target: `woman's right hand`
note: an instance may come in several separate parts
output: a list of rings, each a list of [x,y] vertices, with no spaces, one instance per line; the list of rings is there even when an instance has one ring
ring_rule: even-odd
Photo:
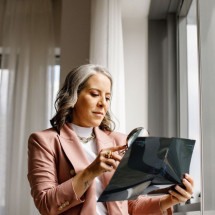
[[[104,173],[105,172],[111,172],[111,171],[116,169],[120,160],[122,158],[119,153],[115,153],[124,150],[125,150],[126,146],[127,145],[122,145],[124,146],[110,147],[112,148],[102,149],[95,160],[87,167],[87,171],[92,174],[96,177]]]
[[[88,188],[94,179],[96,177],[104,173],[105,172],[110,172],[116,169],[118,164],[121,159],[120,153],[116,153],[118,152],[126,149],[127,147],[125,144],[124,146],[120,146],[108,148],[106,149],[102,149],[95,160],[85,169],[82,171],[78,173],[71,179],[73,188],[75,191],[76,195],[80,198]]]

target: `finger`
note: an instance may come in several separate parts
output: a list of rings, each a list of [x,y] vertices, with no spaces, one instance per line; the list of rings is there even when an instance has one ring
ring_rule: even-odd
[[[104,162],[101,164],[101,166],[103,170],[103,172],[109,172],[113,170],[113,166],[108,164]]]
[[[188,182],[189,180],[189,182],[192,186],[193,188],[194,184],[194,180],[190,175],[186,173],[184,177]]]
[[[123,146],[119,146],[110,148],[108,149],[111,150],[113,152],[122,150],[127,148],[127,145],[121,145]]]
[[[185,185],[186,189],[186,191],[192,195],[193,193],[193,187],[191,183],[185,179],[183,179],[183,184]]]
[[[178,202],[186,202],[188,199],[179,193],[171,190],[169,192],[172,197],[176,199],[177,199]]]
[[[117,168],[117,164],[115,160],[113,159],[106,159],[105,162],[105,164],[109,165],[107,166],[112,166],[112,168],[116,169]]]
[[[190,193],[192,196],[193,192],[194,182],[192,177],[188,174],[185,174],[185,178],[183,178],[183,184],[185,185],[186,189],[186,191]]]
[[[175,189],[179,194],[180,194],[187,199],[190,199],[192,195],[192,193],[191,193],[177,185],[176,184]]]
[[[116,161],[121,161],[122,158],[123,157],[115,152],[108,151],[104,153],[103,152],[103,156],[106,158],[110,159],[114,159]]]
[[[100,154],[106,157],[111,158],[113,157],[111,156],[115,154],[113,152],[124,150],[128,147],[125,145],[122,146],[112,147],[111,148],[103,149],[100,151]],[[118,162],[119,161],[122,159],[118,156],[115,156],[115,158]]]
[[[112,153],[112,155],[111,159],[114,159],[116,161],[121,161],[122,157],[118,154],[114,153]]]
[[[101,165],[105,171],[105,172],[109,171],[113,171],[112,170],[117,168],[118,165],[117,164],[115,160],[114,159],[110,159],[104,158],[104,160],[103,160]]]

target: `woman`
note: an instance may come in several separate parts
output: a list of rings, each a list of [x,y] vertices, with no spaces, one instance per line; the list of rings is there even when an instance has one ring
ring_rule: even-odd
[[[177,192],[172,190],[170,194],[160,197],[153,198],[142,196],[135,200],[101,203],[96,201],[103,190],[110,180],[114,172],[121,157],[119,152],[125,148],[126,135],[119,133],[113,131],[113,122],[110,116],[109,109],[111,97],[112,79],[107,70],[97,65],[87,64],[74,69],[69,73],[62,88],[59,92],[56,101],[56,114],[51,120],[52,128],[32,134],[29,139],[29,149],[28,177],[31,188],[31,193],[34,199],[35,204],[41,214],[46,215],[62,214],[69,215],[83,214],[90,215],[100,214],[105,215],[109,214],[116,215],[120,214],[124,215],[129,214],[172,214],[172,206],[190,199],[193,191],[193,179],[187,173],[182,181],[186,189],[176,186]]]

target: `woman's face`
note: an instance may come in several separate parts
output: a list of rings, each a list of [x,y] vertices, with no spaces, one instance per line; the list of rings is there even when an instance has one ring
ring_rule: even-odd
[[[100,73],[96,73],[95,75],[91,76],[88,80],[86,84],[86,86],[80,93],[78,97],[78,99],[75,105],[73,110],[72,123],[84,127],[95,127],[100,125],[109,107],[111,95],[111,83],[108,77]]]

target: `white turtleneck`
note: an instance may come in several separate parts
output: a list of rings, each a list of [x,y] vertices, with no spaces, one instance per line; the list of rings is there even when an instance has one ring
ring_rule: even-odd
[[[107,213],[107,209],[105,203],[99,202],[97,202],[97,200],[101,194],[103,190],[101,181],[99,177],[97,177],[95,178],[96,190],[96,211],[97,215],[106,215]],[[97,152],[96,141],[97,140],[93,139],[86,143],[84,143],[80,141],[80,143],[82,147],[85,152],[87,157],[90,162],[90,163],[94,161],[95,160],[97,156]],[[93,131],[93,128],[91,127],[81,127],[71,123],[71,127],[78,136],[81,137],[87,138],[90,137]]]

